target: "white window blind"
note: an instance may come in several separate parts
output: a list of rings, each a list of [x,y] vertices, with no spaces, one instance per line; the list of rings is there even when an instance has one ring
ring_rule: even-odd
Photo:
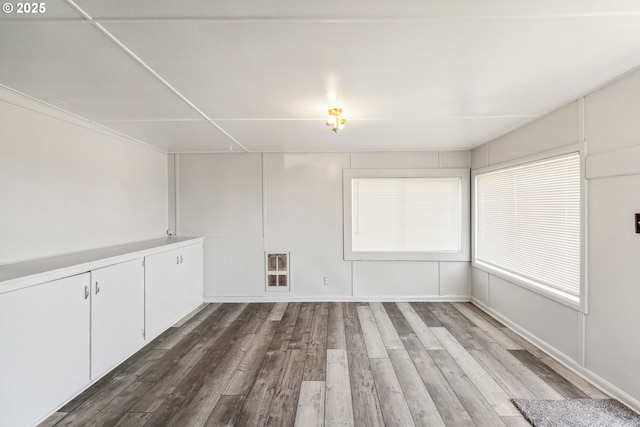
[[[580,188],[581,178],[579,153],[572,154],[476,175],[476,261],[500,269],[529,281],[549,287],[577,297],[580,293],[580,253],[581,205]]]
[[[446,178],[399,178],[352,178],[352,251],[357,252],[427,252],[460,251],[461,245],[461,181],[460,177]]]

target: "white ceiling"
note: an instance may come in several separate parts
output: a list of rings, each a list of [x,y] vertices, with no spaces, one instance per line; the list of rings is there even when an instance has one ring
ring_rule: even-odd
[[[507,0],[407,0],[400,2],[369,0],[309,2],[297,0],[174,1],[162,0],[47,0],[47,11],[41,15],[0,15],[0,84],[169,152],[264,151],[329,151],[469,149],[514,129],[640,65],[640,3],[636,0],[545,0],[541,1]],[[348,123],[337,136],[324,125],[328,107],[343,106]]]

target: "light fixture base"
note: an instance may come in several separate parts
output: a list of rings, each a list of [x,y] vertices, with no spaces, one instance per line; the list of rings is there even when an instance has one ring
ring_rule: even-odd
[[[331,129],[335,134],[339,130],[343,128],[345,123],[346,123],[346,119],[341,116],[344,111],[340,108],[332,108],[328,110],[329,116],[327,120],[326,125],[331,127]]]

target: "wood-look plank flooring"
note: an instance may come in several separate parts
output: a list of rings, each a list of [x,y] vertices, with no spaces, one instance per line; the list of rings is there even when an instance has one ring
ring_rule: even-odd
[[[42,426],[232,426],[502,426],[529,425],[511,403],[510,398],[560,399],[577,397],[604,398],[608,397],[470,303],[331,303],[208,304],[203,306],[164,333],[42,423]]]

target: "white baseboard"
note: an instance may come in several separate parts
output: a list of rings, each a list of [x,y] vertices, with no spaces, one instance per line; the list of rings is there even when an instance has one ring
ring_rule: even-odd
[[[223,302],[236,303],[267,302],[398,302],[464,302],[470,302],[470,296],[434,296],[430,295],[422,296],[400,296],[396,295],[382,296],[355,296],[341,295],[333,296],[321,295],[317,296],[268,295],[264,296],[251,296],[243,297],[221,296],[204,296],[204,302],[209,303],[225,303]]]
[[[478,307],[490,315],[504,324],[516,333],[531,343],[539,349],[555,359],[560,363],[584,379],[596,386],[606,394],[620,401],[636,412],[640,413],[640,401],[636,399],[606,380],[576,362],[566,355],[520,326],[501,314],[477,299],[472,297],[470,302]]]

